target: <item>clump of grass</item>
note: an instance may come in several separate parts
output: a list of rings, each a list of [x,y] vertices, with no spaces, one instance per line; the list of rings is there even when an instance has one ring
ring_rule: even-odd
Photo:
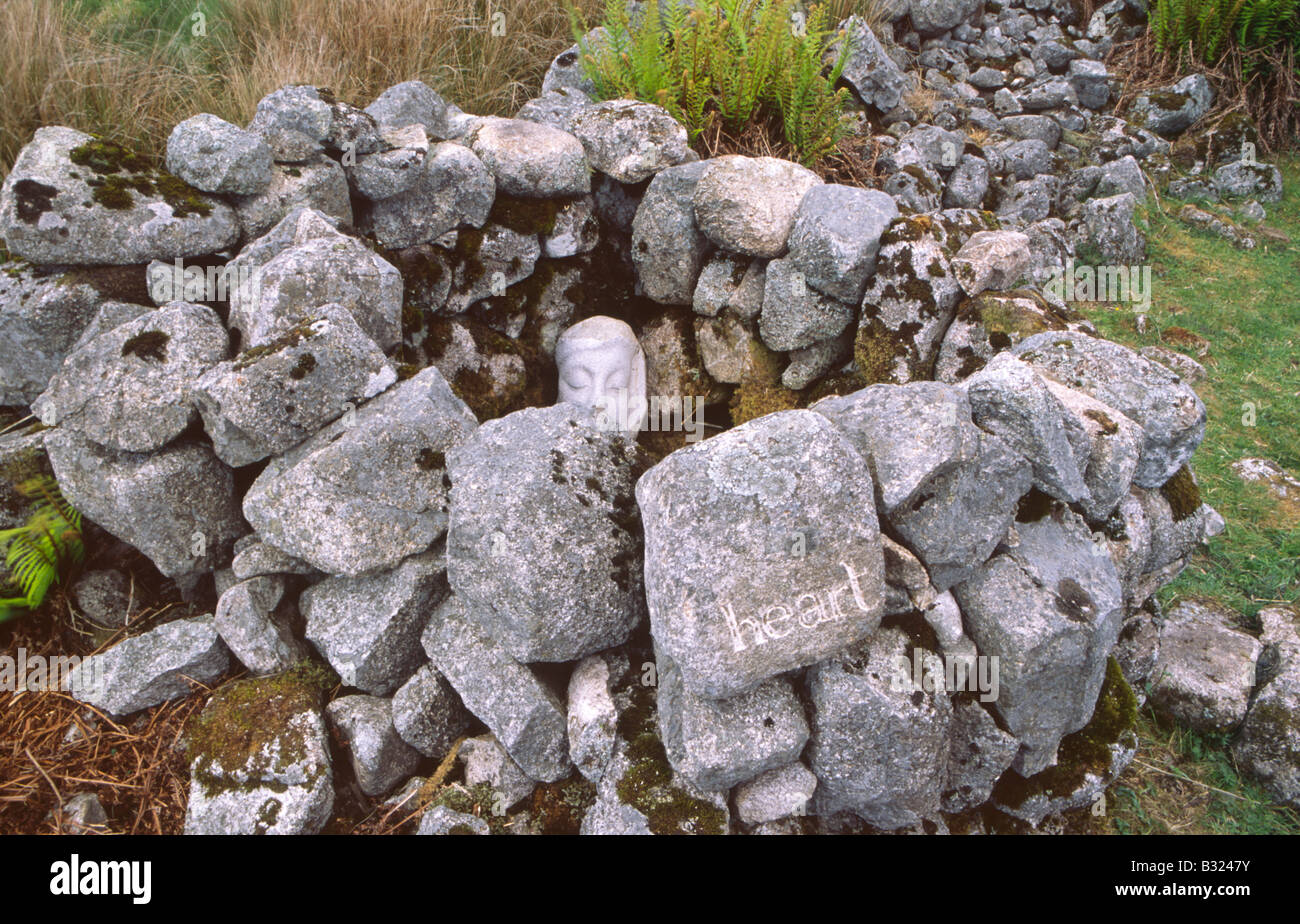
[[[817,4],[804,11],[796,0],[694,0],[666,0],[633,17],[623,0],[607,0],[603,19],[604,37],[601,41],[587,42],[588,23],[571,7],[573,30],[581,51],[583,68],[601,99],[633,98],[661,105],[686,126],[692,142],[715,125],[735,136],[748,126],[774,123],[801,163],[811,164],[832,153],[851,130],[848,89],[835,87],[852,46],[846,33],[836,31],[826,6]],[[827,55],[835,42],[839,43],[828,64]]]

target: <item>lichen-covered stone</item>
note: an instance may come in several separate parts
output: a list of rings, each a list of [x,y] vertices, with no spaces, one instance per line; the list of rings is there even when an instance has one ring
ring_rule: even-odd
[[[771,414],[674,453],[640,478],[636,491],[646,535],[646,591],[655,643],[680,667],[686,689],[711,699],[742,694],[778,673],[815,662],[875,631],[883,606],[883,566],[873,500],[872,479],[864,459],[820,416],[804,410]],[[703,508],[711,514],[702,524],[697,513]]]

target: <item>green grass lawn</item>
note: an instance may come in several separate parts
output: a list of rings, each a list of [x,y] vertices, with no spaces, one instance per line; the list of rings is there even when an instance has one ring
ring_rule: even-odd
[[[1204,499],[1224,516],[1227,526],[1158,597],[1166,607],[1182,598],[1195,595],[1214,597],[1239,613],[1248,629],[1261,606],[1300,600],[1300,523],[1296,506],[1281,505],[1261,484],[1241,482],[1230,466],[1244,457],[1268,457],[1294,475],[1300,475],[1300,158],[1293,156],[1279,162],[1285,179],[1285,200],[1267,207],[1265,226],[1285,233],[1289,242],[1267,241],[1255,250],[1238,250],[1223,240],[1185,226],[1175,217],[1182,202],[1166,200],[1147,208],[1148,259],[1152,267],[1153,294],[1146,332],[1138,333],[1134,314],[1127,308],[1098,307],[1087,313],[1107,337],[1135,348],[1159,343],[1195,357],[1198,351],[1180,328],[1208,341],[1208,351],[1200,358],[1209,375],[1197,388],[1209,411],[1206,435],[1192,462]],[[1238,775],[1226,738],[1195,735],[1160,722],[1143,710],[1138,758],[1112,791],[1109,824],[1118,833],[1300,833],[1296,813],[1270,805],[1266,793]]]

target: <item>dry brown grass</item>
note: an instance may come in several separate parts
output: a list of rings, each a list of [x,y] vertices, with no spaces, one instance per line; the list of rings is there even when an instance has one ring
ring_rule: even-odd
[[[1188,50],[1162,53],[1156,50],[1154,36],[1149,31],[1139,38],[1116,48],[1109,59],[1124,84],[1114,109],[1122,114],[1136,97],[1142,93],[1174,82],[1189,73],[1198,72],[1207,74],[1216,91],[1214,106],[1202,123],[1209,124],[1233,112],[1244,111],[1256,125],[1262,146],[1267,153],[1295,148],[1300,139],[1300,80],[1295,53],[1289,46],[1273,54],[1254,53],[1268,67],[1247,77],[1245,69],[1246,62],[1239,48],[1232,44],[1213,68],[1191,57]]]
[[[330,87],[343,99],[365,106],[386,87],[408,79],[423,79],[468,112],[510,115],[540,88],[541,77],[553,56],[573,42],[564,5],[556,0],[472,0],[226,0],[209,15],[206,36],[192,39],[184,48],[168,47],[166,40],[122,43],[111,40],[105,22],[76,18],[57,0],[6,0],[0,7],[0,64],[5,75],[5,105],[0,107],[0,171],[6,168],[39,125],[64,124],[110,137],[156,155],[162,151],[169,131],[179,121],[198,112],[211,112],[238,124],[248,122],[260,97],[286,83],[308,83]],[[575,0],[589,17],[597,13],[601,0]]]

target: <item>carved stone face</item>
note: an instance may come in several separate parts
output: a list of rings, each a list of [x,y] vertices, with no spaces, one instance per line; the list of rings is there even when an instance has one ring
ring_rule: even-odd
[[[611,427],[634,434],[643,424],[647,408],[644,355],[633,331],[625,322],[605,316],[595,316],[566,329],[557,342],[555,357],[559,373],[558,402],[596,408]]]

